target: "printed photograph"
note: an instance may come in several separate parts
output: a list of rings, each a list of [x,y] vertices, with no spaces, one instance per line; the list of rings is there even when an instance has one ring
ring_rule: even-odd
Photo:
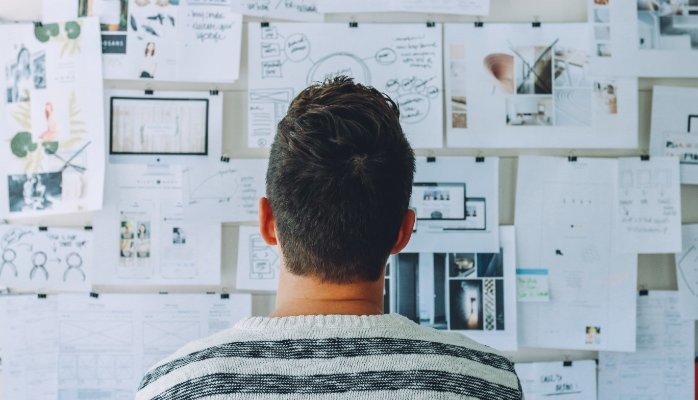
[[[120,242],[119,246],[120,254],[120,258],[131,258],[135,256],[134,248],[135,226],[135,222],[127,220],[122,220],[120,223]]]
[[[506,124],[510,126],[550,126],[554,124],[553,107],[553,100],[552,96],[507,96],[506,101]]]
[[[79,0],[78,5],[78,16],[82,17],[93,16],[99,16],[101,29],[102,31],[115,32],[127,30],[128,12],[128,0],[112,0],[108,1],[102,0]]]
[[[596,81],[593,83],[594,101],[596,112],[610,115],[618,113],[617,88],[615,81],[610,80],[608,81]]]
[[[137,228],[135,245],[136,249],[136,258],[150,258],[151,245],[150,234],[151,236],[150,227],[150,221],[137,221]]]
[[[503,260],[502,262],[503,249],[500,249],[500,253],[477,253],[477,277],[503,277]]]
[[[45,173],[22,175],[12,175],[8,176],[8,186],[9,204],[10,212],[19,212],[45,210],[50,209],[62,199],[62,172],[52,172],[50,173]]]
[[[552,80],[553,74],[553,47],[556,41],[547,46],[533,46],[519,47],[512,49],[515,55],[514,60],[514,65],[516,88],[516,94],[553,94],[553,89]]]
[[[467,277],[471,275],[475,272],[475,254],[471,253],[448,253],[449,271],[449,277],[454,278],[463,278]]]
[[[638,42],[639,48],[644,50],[648,49],[671,50],[679,51],[684,50],[694,50],[698,48],[698,9],[695,0],[637,0]]]
[[[597,326],[586,326],[585,344],[591,344],[596,345],[600,344],[600,340],[601,328]]]
[[[6,99],[8,103],[27,102],[30,100],[31,92],[35,85],[32,73],[32,55],[29,49],[24,46],[20,46],[16,51],[16,57],[14,62],[6,66]],[[45,74],[44,81],[45,83]]]
[[[390,279],[395,279],[396,301],[395,308],[396,312],[422,325],[432,327],[436,329],[447,329],[446,310],[446,253],[428,254],[433,257],[433,262],[426,265],[420,265],[420,253],[402,253],[397,255],[397,262],[393,269],[393,275]]]
[[[173,227],[172,230],[172,244],[177,245],[182,245],[186,244],[186,237],[184,233],[184,230],[180,227]]]
[[[452,112],[451,116],[452,128],[467,128],[467,104],[465,96],[451,96],[451,108]]]
[[[450,329],[455,330],[483,330],[482,286],[482,280],[449,280],[450,288]]]

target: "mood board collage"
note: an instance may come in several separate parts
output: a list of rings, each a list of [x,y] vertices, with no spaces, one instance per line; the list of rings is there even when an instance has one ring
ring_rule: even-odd
[[[458,332],[512,356],[527,400],[563,394],[567,399],[694,398],[695,322],[698,318],[698,225],[682,224],[682,212],[698,203],[682,202],[682,189],[698,183],[698,88],[653,86],[649,145],[640,141],[639,82],[641,78],[698,78],[698,5],[688,0],[582,0],[588,16],[580,22],[482,22],[491,8],[489,0],[404,0],[378,1],[302,0],[39,0],[41,15],[30,21],[0,21],[0,64],[4,85],[0,108],[0,399],[131,399],[145,370],[187,342],[228,328],[243,317],[269,313],[255,302],[263,295],[272,299],[282,266],[278,248],[267,245],[255,225],[258,199],[265,194],[266,154],[291,99],[307,85],[342,73],[385,92],[399,104],[403,129],[418,155],[411,204],[419,216],[408,248],[389,259],[385,275],[384,312],[400,314],[424,326]],[[676,274],[676,290],[638,290],[638,256],[649,254],[672,255]],[[513,225],[502,225],[500,152],[505,150],[516,163]],[[567,351],[593,356],[535,363],[517,355],[524,349]],[[401,14],[400,22],[362,22],[372,15]],[[231,157],[230,142],[243,143],[251,157]],[[591,157],[598,150],[635,156]],[[233,230],[235,241],[226,240],[225,230]]]

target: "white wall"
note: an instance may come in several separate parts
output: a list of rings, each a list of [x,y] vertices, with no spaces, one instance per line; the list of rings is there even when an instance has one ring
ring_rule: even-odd
[[[586,22],[586,0],[492,0],[492,15],[481,20],[501,22],[522,22],[537,19],[543,22]],[[218,87],[224,91],[225,101],[223,150],[233,157],[264,157],[267,151],[255,149],[246,149],[246,46],[243,45],[243,60],[241,80],[233,85]],[[652,85],[657,84],[683,86],[698,86],[698,79],[641,79],[639,104],[640,110],[640,148],[632,150],[585,150],[573,152],[579,156],[627,156],[648,153]],[[523,151],[485,151],[484,154],[501,156],[500,175],[500,220],[502,224],[513,224],[517,163],[516,154],[569,155],[569,150],[540,151],[527,150]],[[639,257],[639,285],[649,289],[677,289],[673,255],[649,255]],[[223,284],[219,287],[172,288],[155,287],[144,289],[150,291],[195,291],[218,290],[234,291],[234,282],[236,258],[237,227],[231,224],[223,226],[222,276]],[[474,18],[451,16],[400,13],[374,16],[364,15],[332,15],[327,21],[389,22],[421,22],[432,20],[437,22],[472,21]],[[562,350],[537,350],[523,349],[511,354],[515,361],[532,361],[595,358],[597,353]],[[38,19],[40,0],[0,0],[0,18],[25,19]],[[698,186],[682,186],[683,223],[698,223]],[[256,292],[253,296],[253,314],[266,316],[273,308],[275,296]],[[418,155],[476,155],[480,150],[441,149],[432,151],[420,150]],[[90,220],[88,215],[78,219],[42,220],[41,224],[83,225]],[[213,87],[198,85],[174,85],[152,84],[153,89],[210,89]],[[95,288],[97,292],[134,292],[132,287],[100,286]],[[108,81],[105,87],[142,88],[141,83],[118,84]]]

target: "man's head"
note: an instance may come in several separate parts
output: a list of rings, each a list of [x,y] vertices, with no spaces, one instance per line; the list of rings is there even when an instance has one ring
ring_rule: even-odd
[[[380,277],[389,254],[401,250],[409,239],[415,215],[408,209],[415,166],[414,154],[400,126],[398,107],[390,98],[373,88],[357,84],[347,77],[338,77],[305,89],[291,102],[286,116],[281,120],[271,149],[266,184],[268,204],[263,198],[260,209],[260,223],[265,234],[265,214],[273,214],[273,238],[268,232],[264,239],[273,242],[278,240],[287,270],[296,275],[314,277],[326,282],[343,283],[362,281],[374,281]]]

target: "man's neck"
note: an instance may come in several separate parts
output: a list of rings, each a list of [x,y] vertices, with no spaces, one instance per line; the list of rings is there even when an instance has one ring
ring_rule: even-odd
[[[312,277],[304,277],[291,274],[282,266],[280,277],[275,310],[271,316],[276,317],[311,315],[375,315],[383,313],[383,296],[384,280],[383,275],[374,282],[359,282],[344,284],[340,284],[324,282]]]

